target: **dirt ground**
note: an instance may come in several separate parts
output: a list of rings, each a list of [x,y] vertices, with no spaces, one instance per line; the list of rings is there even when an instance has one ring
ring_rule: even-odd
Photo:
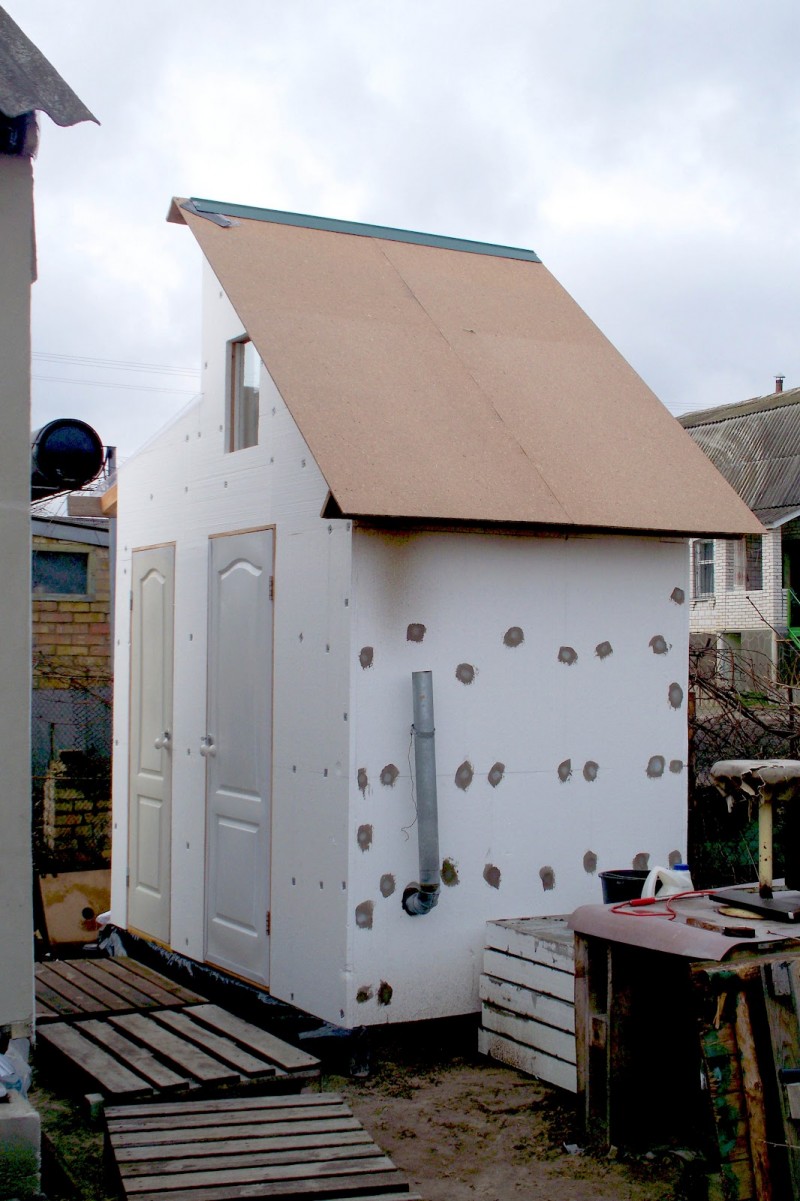
[[[396,1043],[375,1048],[369,1058],[369,1075],[354,1078],[342,1059],[323,1077],[322,1088],[343,1094],[356,1115],[425,1201],[506,1201],[510,1198],[550,1201],[679,1201],[700,1195],[687,1175],[693,1167],[673,1152],[651,1152],[635,1157],[593,1155],[578,1148],[574,1097],[494,1062],[444,1046]],[[101,1130],[91,1125],[80,1106],[37,1081],[30,1097],[41,1114],[43,1129],[67,1175],[48,1168],[43,1183],[48,1200],[104,1201],[110,1194],[103,1174]]]

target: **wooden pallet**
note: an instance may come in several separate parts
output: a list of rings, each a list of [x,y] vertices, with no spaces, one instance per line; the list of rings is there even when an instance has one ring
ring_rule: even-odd
[[[480,979],[482,1010],[478,1044],[479,1052],[572,1092],[577,1090],[574,997],[574,937],[565,917],[492,920],[486,926],[483,972]]]
[[[225,1090],[291,1091],[320,1076],[319,1060],[215,1005],[205,1003],[176,1009],[149,1009],[145,1012],[112,1014],[78,1021],[51,1022],[39,1029],[38,1040],[45,1063],[54,1061],[61,1070],[61,1080],[73,1082],[73,1091],[98,1091],[108,1100],[122,1101],[175,1093],[209,1095]]]
[[[328,1201],[355,1197],[365,1201],[421,1201],[401,1173],[373,1141],[338,1094],[313,1094],[288,1098],[265,1097],[110,1107],[105,1110],[107,1160],[125,1201],[231,1201],[236,1198],[324,1198]]]
[[[92,958],[77,960],[54,960],[37,964],[35,970],[36,1024],[115,1013],[133,1012],[156,1007],[163,1008],[203,1002],[206,998],[172,981],[133,959]]]

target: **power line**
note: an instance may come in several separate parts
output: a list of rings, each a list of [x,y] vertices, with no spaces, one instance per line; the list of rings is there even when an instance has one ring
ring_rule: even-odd
[[[192,396],[199,395],[195,389],[184,389],[162,388],[145,385],[126,383],[114,383],[102,381],[77,378],[32,375],[31,379],[37,381],[54,382],[99,387],[107,389],[116,389],[133,390],[138,392],[145,391],[157,393],[166,393],[176,395]]]
[[[171,375],[199,376],[199,368],[185,368],[169,365],[155,364],[85,356],[80,356],[42,352],[33,352],[32,359],[61,364],[74,364],[84,366],[95,366],[118,370],[152,372]]]

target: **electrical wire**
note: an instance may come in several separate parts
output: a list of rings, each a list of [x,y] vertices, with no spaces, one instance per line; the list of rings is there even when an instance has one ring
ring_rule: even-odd
[[[44,376],[35,374],[30,377],[35,381],[54,382],[99,387],[110,389],[134,390],[140,392],[145,391],[157,393],[167,393],[175,395],[193,395],[197,393],[192,389],[179,389],[154,387],[142,384],[118,383],[77,378]]]
[[[34,352],[31,359],[60,364],[75,364],[83,366],[95,366],[114,370],[137,371],[156,373],[164,375],[182,375],[196,377],[200,374],[199,368],[186,368],[169,365],[154,364],[141,362],[42,352]]]

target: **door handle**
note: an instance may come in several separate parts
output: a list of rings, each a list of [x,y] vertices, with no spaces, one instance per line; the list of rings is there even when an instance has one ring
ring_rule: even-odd
[[[169,730],[165,730],[163,735],[155,738],[154,741],[154,745],[155,749],[169,749],[171,745],[171,735]]]
[[[201,738],[200,755],[204,757],[212,757],[216,755],[216,747],[212,736],[206,735]]]

